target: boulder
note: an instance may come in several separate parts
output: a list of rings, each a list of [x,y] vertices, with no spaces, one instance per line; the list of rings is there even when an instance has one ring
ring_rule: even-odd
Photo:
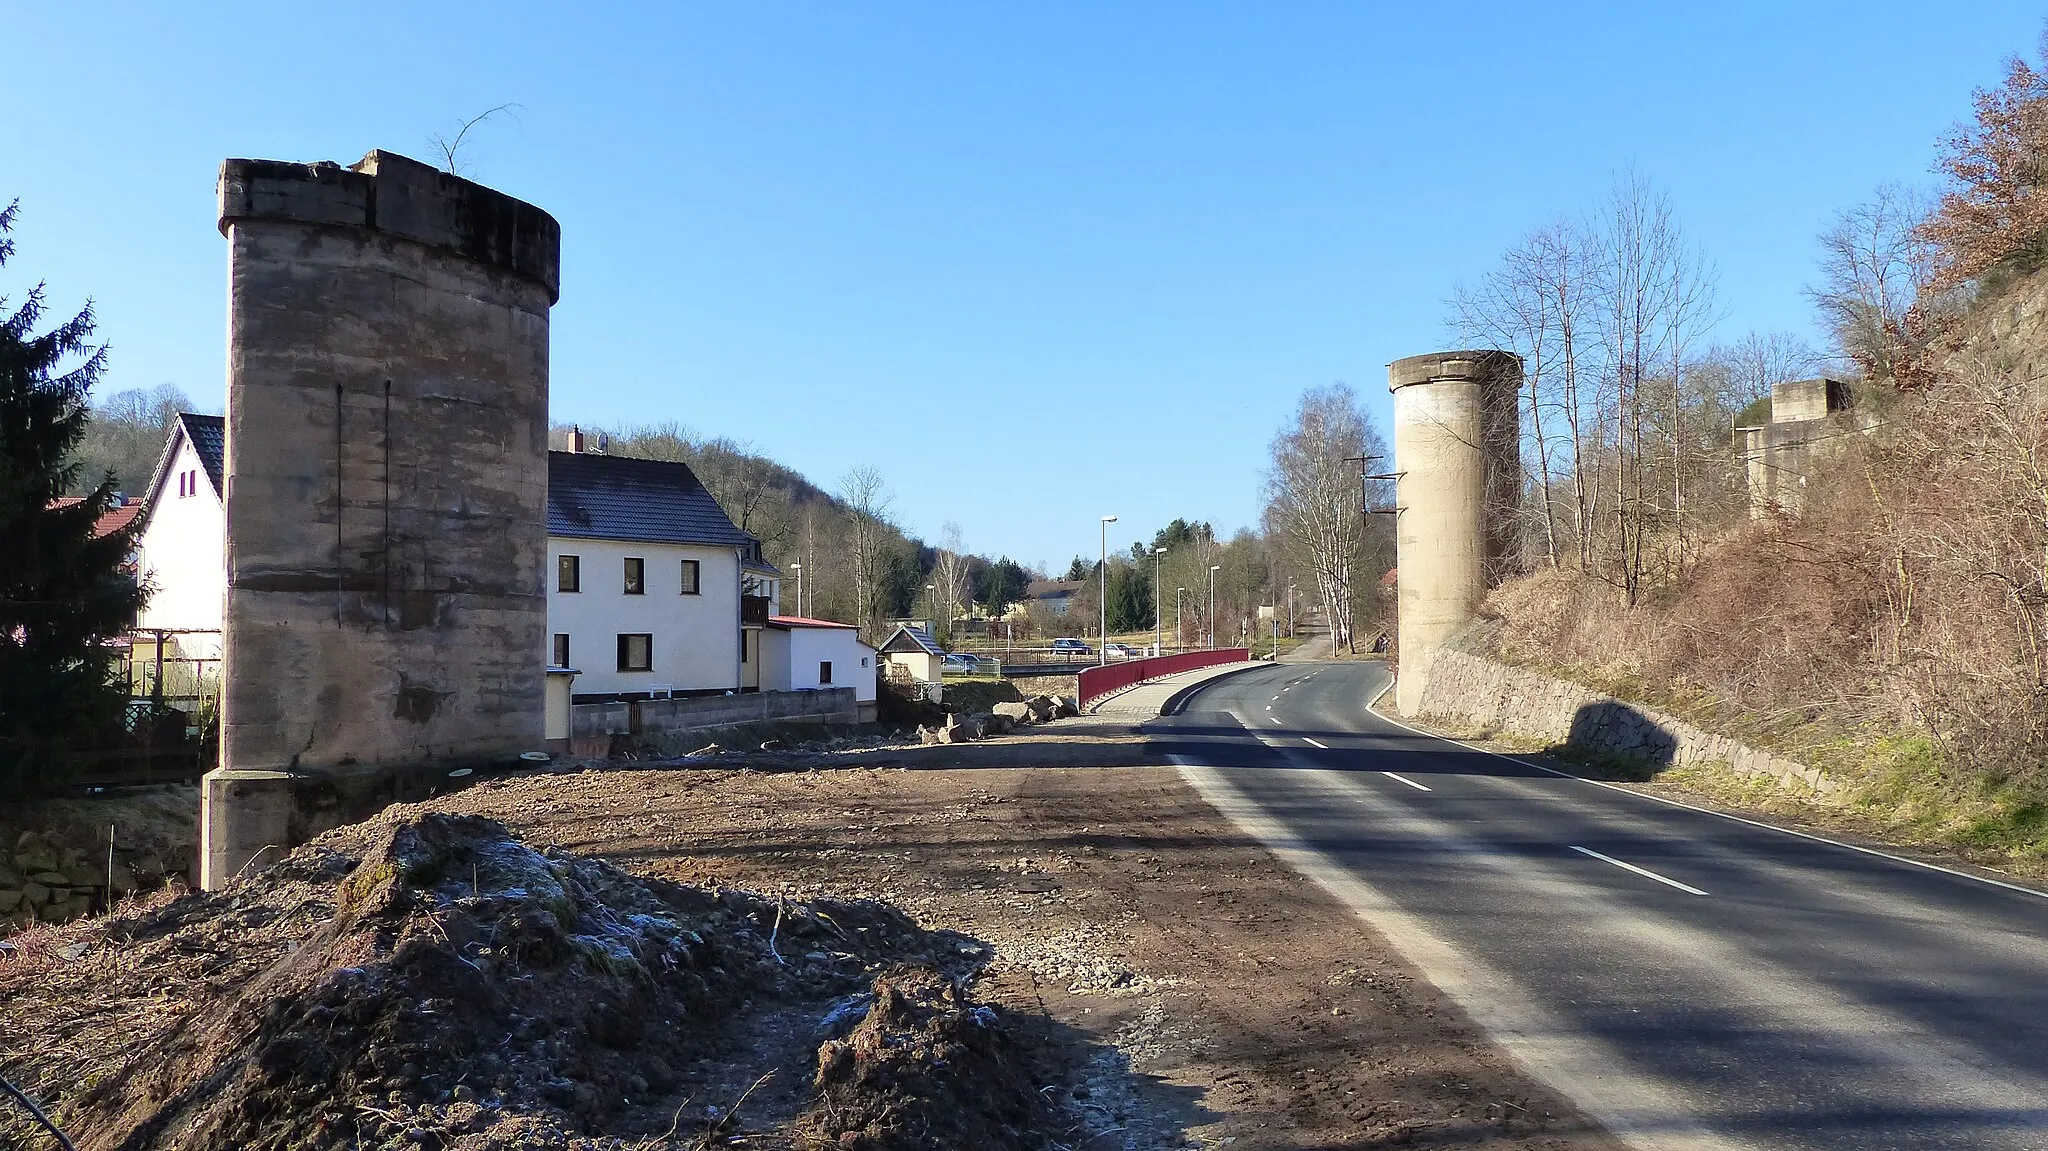
[[[1036,718],[1029,702],[1006,702],[996,704],[993,709],[993,716],[1006,720],[1012,726],[1019,726],[1031,723]]]
[[[918,730],[920,745],[932,745],[951,742],[946,736],[944,728],[936,728],[919,725]]]
[[[1056,698],[1056,716],[1060,718],[1076,717],[1081,714],[1078,702],[1073,697],[1061,696]]]
[[[16,911],[24,900],[24,891],[17,889],[0,889],[0,915],[5,915]]]
[[[51,889],[37,882],[29,881],[22,889],[22,903],[30,907],[40,907],[50,902],[52,895]]]
[[[1015,722],[1010,716],[998,713],[983,716],[983,737],[991,737],[1006,734],[1011,730]]]
[[[1038,695],[1025,702],[1030,711],[1034,722],[1044,722],[1057,717],[1058,713],[1058,703],[1053,697],[1046,695]]]

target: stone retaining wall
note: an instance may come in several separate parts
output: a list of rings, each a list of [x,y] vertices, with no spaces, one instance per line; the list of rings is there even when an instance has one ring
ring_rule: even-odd
[[[612,735],[655,736],[760,723],[784,722],[859,723],[865,717],[851,687],[785,692],[765,692],[673,699],[572,705],[571,712],[571,755],[606,755]]]
[[[1781,786],[1808,794],[1829,795],[1841,791],[1843,786],[1815,769],[1698,728],[1672,716],[1602,694],[1578,684],[1513,667],[1467,652],[1445,647],[1435,655],[1418,712],[1422,718],[1440,717],[1597,753],[1631,759],[1661,768],[1723,762],[1739,774],[1772,778]]]

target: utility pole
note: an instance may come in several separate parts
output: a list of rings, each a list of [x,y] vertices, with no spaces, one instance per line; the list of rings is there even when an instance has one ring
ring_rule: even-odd
[[[791,567],[797,578],[797,602],[795,614],[800,617],[805,617],[803,598],[803,564],[799,561],[793,561]]]
[[[1216,645],[1215,592],[1215,573],[1220,570],[1220,565],[1210,565],[1209,570],[1208,640],[1208,650],[1214,651]]]
[[[1101,517],[1101,558],[1099,568],[1100,585],[1099,592],[1100,628],[1098,646],[1098,665],[1107,665],[1107,625],[1106,610],[1107,606],[1106,587],[1107,570],[1106,557],[1106,536],[1107,526],[1119,518],[1115,515],[1106,515]]]
[[[1177,649],[1184,649],[1186,645],[1184,627],[1183,608],[1184,594],[1186,589],[1183,585],[1177,588],[1176,607],[1176,637]]]
[[[1161,558],[1167,549],[1163,547],[1155,547],[1155,578],[1154,582],[1155,598],[1155,643],[1153,653],[1155,657],[1163,653],[1162,591],[1160,584]]]

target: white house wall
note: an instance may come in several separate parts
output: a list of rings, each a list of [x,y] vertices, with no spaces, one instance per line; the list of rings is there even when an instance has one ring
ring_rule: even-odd
[[[785,633],[788,637],[788,689],[803,690],[825,687],[854,687],[858,703],[875,701],[876,656],[873,649],[859,642],[856,631],[849,629],[796,628]],[[820,681],[820,664],[825,661],[833,662],[833,681],[828,685]]]
[[[155,589],[138,619],[139,628],[205,629],[217,634],[177,637],[177,645],[186,655],[206,659],[220,659],[225,581],[225,515],[220,502],[191,443],[180,434],[178,451],[157,501],[145,510],[145,525],[138,538],[138,566]],[[179,476],[190,472],[196,479],[196,491],[180,498]]]
[[[547,588],[548,647],[538,658],[552,660],[554,634],[569,634],[569,665],[579,670],[574,689],[578,695],[646,691],[665,686],[677,691],[736,690],[740,684],[739,557],[733,548],[550,537],[548,541]],[[617,671],[617,636],[632,633],[652,634],[652,670],[644,672]],[[624,594],[624,559],[634,556],[645,560],[646,593],[637,596]],[[564,593],[557,588],[560,555],[580,556],[580,592]],[[698,560],[700,595],[680,595],[681,559]]]

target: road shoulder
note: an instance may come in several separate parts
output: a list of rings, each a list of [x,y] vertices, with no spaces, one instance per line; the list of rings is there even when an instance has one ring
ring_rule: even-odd
[[[995,993],[1102,1043],[1074,1078],[1129,1146],[1331,1147],[1410,1143],[1478,1149],[1617,1147],[1568,1103],[1528,1077],[1461,1012],[1334,899],[1243,836],[1167,767],[1107,770],[852,770],[778,774],[694,770],[501,781],[446,798],[439,805],[503,819],[531,840],[607,857],[634,871],[697,884],[892,902],[928,926],[959,929],[996,945]]]

